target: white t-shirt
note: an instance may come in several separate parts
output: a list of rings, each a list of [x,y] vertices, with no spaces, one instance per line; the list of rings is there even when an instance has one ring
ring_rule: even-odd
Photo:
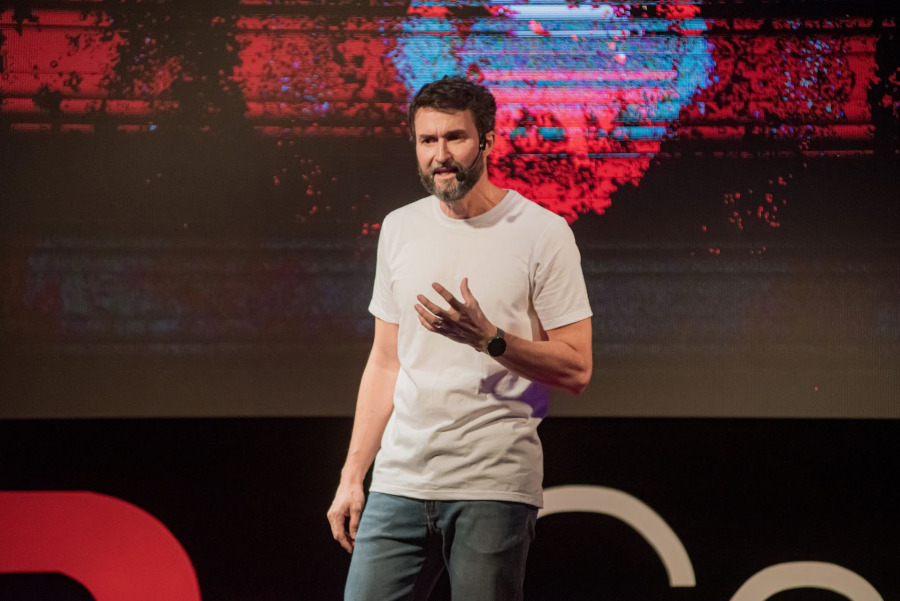
[[[572,233],[564,219],[510,190],[499,204],[480,216],[463,220],[449,218],[441,211],[437,197],[430,196],[394,211],[385,218],[379,240],[375,285],[369,312],[384,321],[399,324],[398,349],[400,368],[394,393],[394,407],[375,462],[371,491],[429,500],[503,500],[542,506],[542,451],[536,428],[548,409],[549,387],[513,374],[487,354],[424,329],[414,308],[419,293],[443,307],[449,306],[432,288],[433,281],[441,284],[461,300],[460,283],[465,276],[487,319],[507,332],[526,339],[540,340],[544,331],[571,324],[591,316],[578,250]]]

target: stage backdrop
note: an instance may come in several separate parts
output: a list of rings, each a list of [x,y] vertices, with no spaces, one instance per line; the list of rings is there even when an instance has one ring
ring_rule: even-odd
[[[380,222],[389,211],[421,197],[403,109],[420,85],[444,74],[461,74],[488,85],[500,103],[491,176],[568,219],[577,237],[594,314],[594,380],[584,396],[555,398],[541,433],[545,442],[547,502],[529,562],[526,598],[687,601],[890,601],[898,599],[898,419],[900,405],[900,41],[895,0],[568,2],[301,0],[0,0],[0,600],[265,601],[339,599],[348,558],[332,540],[324,517],[349,439],[353,402],[374,326],[367,312]],[[435,598],[450,598],[444,581]]]

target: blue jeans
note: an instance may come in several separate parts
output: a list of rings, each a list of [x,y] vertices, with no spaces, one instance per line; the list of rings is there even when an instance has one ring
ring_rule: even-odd
[[[441,573],[447,568],[454,600],[475,601],[521,601],[527,553],[534,534],[537,508],[526,504],[497,501],[425,501],[372,492],[369,496],[360,523],[345,590],[345,601],[418,601],[427,599]]]

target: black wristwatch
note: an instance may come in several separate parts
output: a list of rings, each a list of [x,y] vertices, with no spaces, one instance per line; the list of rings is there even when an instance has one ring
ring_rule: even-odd
[[[486,349],[489,355],[493,357],[500,357],[505,351],[507,346],[504,331],[498,327],[496,335],[487,343]]]

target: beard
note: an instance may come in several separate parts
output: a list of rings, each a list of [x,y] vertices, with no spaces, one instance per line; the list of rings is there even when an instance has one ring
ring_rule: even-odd
[[[420,180],[425,189],[443,202],[451,203],[459,200],[466,196],[474,187],[484,172],[484,162],[476,159],[476,164],[466,171],[458,162],[453,161],[448,165],[456,169],[458,173],[464,173],[464,179],[460,181],[454,177],[440,187],[434,179],[433,168],[425,171],[418,165],[417,169]]]

